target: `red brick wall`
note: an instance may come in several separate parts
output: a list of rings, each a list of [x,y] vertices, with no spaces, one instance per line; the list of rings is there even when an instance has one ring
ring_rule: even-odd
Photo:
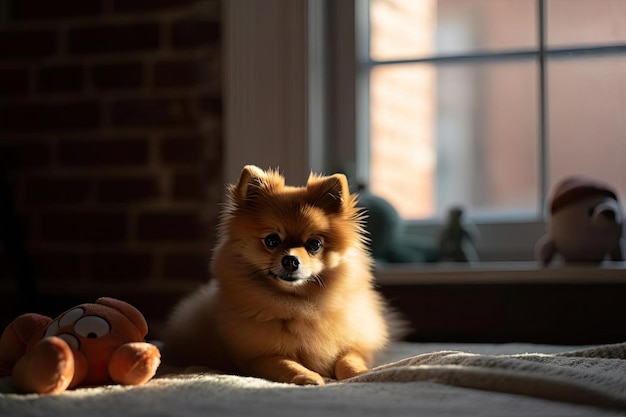
[[[14,197],[15,208],[26,231],[26,249],[34,277],[45,298],[68,293],[83,297],[114,295],[132,297],[131,301],[161,312],[164,308],[158,296],[170,289],[185,289],[207,278],[206,269],[222,187],[220,0],[7,0],[0,30],[0,163]],[[0,242],[0,273],[2,294],[9,297],[14,287],[6,243]]]

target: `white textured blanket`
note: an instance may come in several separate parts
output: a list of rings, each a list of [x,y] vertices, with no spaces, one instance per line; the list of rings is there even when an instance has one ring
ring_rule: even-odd
[[[163,367],[163,374],[141,387],[106,386],[80,389],[55,396],[23,395],[11,393],[9,378],[0,379],[0,416],[67,416],[96,417],[109,415],[138,416],[142,415],[201,416],[211,415],[334,416],[406,416],[425,415],[448,416],[528,415],[539,416],[585,416],[626,415],[626,344],[608,345],[561,353],[566,348],[530,345],[418,345],[403,343],[395,346],[379,366],[368,373],[343,382],[333,382],[323,387],[300,387],[266,381],[261,379],[188,370],[184,373],[170,373]]]

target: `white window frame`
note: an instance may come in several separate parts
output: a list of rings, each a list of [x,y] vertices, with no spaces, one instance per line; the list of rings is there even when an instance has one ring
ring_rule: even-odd
[[[575,54],[599,54],[618,52],[623,53],[624,45],[618,46],[567,48],[545,50],[545,0],[536,0],[538,9],[542,11],[538,16],[538,32],[539,46],[535,52],[531,51],[501,55],[508,57],[519,55],[537,56],[540,73],[539,79],[540,87],[538,110],[540,118],[538,136],[540,153],[538,190],[539,194],[539,205],[536,215],[515,216],[511,215],[491,216],[474,216],[472,220],[479,232],[479,238],[476,245],[482,261],[533,261],[535,257],[535,244],[546,231],[545,210],[548,186],[547,164],[545,160],[547,153],[548,123],[546,119],[547,93],[545,63],[546,54],[552,56]],[[369,173],[367,167],[369,163],[369,72],[372,67],[369,61],[369,48],[366,31],[369,25],[368,0],[349,0],[336,2],[334,9],[337,21],[341,21],[339,36],[351,40],[340,45],[342,49],[335,57],[334,63],[339,69],[335,72],[341,74],[354,73],[354,78],[351,83],[345,80],[337,85],[335,101],[344,103],[339,109],[346,109],[346,103],[353,105],[354,113],[348,112],[349,117],[337,116],[335,137],[344,140],[347,132],[353,135],[352,144],[354,166],[353,170],[357,178],[367,181]],[[407,221],[409,232],[435,239],[441,227],[442,219]],[[366,42],[355,42],[358,36],[362,37]],[[346,97],[356,97],[354,102],[350,103]],[[437,61],[439,57],[422,61]],[[475,59],[468,55],[467,59]]]
[[[335,48],[332,58],[335,81],[332,99],[336,104],[335,109],[341,109],[330,113],[334,116],[332,125],[333,129],[334,144],[339,144],[340,148],[332,148],[335,159],[331,160],[329,165],[333,169],[351,167],[359,179],[367,180],[368,174],[366,167],[369,160],[368,129],[368,96],[369,81],[364,69],[359,65],[359,61],[364,62],[368,53],[367,45],[359,45],[356,40],[359,25],[364,25],[364,21],[368,19],[366,1],[352,0],[342,0],[334,3],[333,11],[334,17],[339,24],[335,24],[336,32],[333,41]],[[476,246],[482,260],[491,261],[526,261],[534,259],[534,243],[542,236],[545,230],[545,222],[540,218],[513,219],[508,217],[497,219],[472,219],[480,234]],[[407,226],[410,233],[435,239],[442,223],[434,219],[419,221],[409,221]]]

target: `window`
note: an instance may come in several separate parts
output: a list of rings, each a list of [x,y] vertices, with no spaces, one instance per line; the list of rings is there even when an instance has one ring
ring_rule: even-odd
[[[357,123],[362,126],[357,142],[356,170],[373,192],[389,200],[406,220],[442,219],[450,207],[460,204],[473,219],[493,224],[504,218],[520,221],[540,221],[550,187],[565,176],[576,174],[592,176],[614,185],[622,196],[626,196],[626,15],[626,1],[619,0],[356,0],[357,50],[364,51],[357,57],[357,72],[363,82],[357,88],[362,111],[356,113]]]
[[[235,181],[243,164],[254,163],[266,167],[279,167],[293,184],[305,182],[309,172],[346,172],[352,181],[368,182],[389,199],[403,197],[409,206],[401,209],[412,231],[425,238],[436,237],[448,204],[462,204],[481,232],[477,244],[481,260],[533,260],[534,245],[545,229],[541,215],[548,188],[565,175],[577,173],[596,176],[613,184],[625,199],[626,171],[622,166],[626,148],[626,45],[626,0],[344,0],[338,1],[284,0],[264,2],[261,8],[254,2],[226,2],[225,43],[226,47],[225,110],[225,180]],[[370,56],[369,9],[378,3],[396,14],[386,24],[409,31]],[[379,92],[379,99],[390,100],[391,105],[370,112],[370,91]],[[408,89],[370,86],[372,79],[408,83]],[[399,13],[402,7],[425,8],[422,19],[411,25],[410,13]],[[401,148],[391,153],[369,146],[378,138]],[[375,130],[370,122],[375,118],[402,117],[397,121]],[[387,155],[389,169],[372,168],[372,162]],[[316,44],[324,46],[322,56],[328,60],[328,68],[321,61]],[[407,47],[405,40],[420,35],[422,40]],[[398,102],[392,93],[399,91],[410,99]],[[379,172],[400,177],[382,181]],[[399,184],[392,196],[386,192]],[[399,168],[408,160],[409,168]]]

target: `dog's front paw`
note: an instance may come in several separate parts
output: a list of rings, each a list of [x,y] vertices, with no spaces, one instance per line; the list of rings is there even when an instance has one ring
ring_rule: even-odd
[[[324,379],[318,374],[313,372],[309,374],[300,374],[295,376],[290,382],[297,385],[316,385],[321,386],[325,384]]]
[[[366,360],[358,352],[348,352],[338,359],[335,365],[335,375],[338,380],[342,380],[354,377],[368,371],[368,366]]]

